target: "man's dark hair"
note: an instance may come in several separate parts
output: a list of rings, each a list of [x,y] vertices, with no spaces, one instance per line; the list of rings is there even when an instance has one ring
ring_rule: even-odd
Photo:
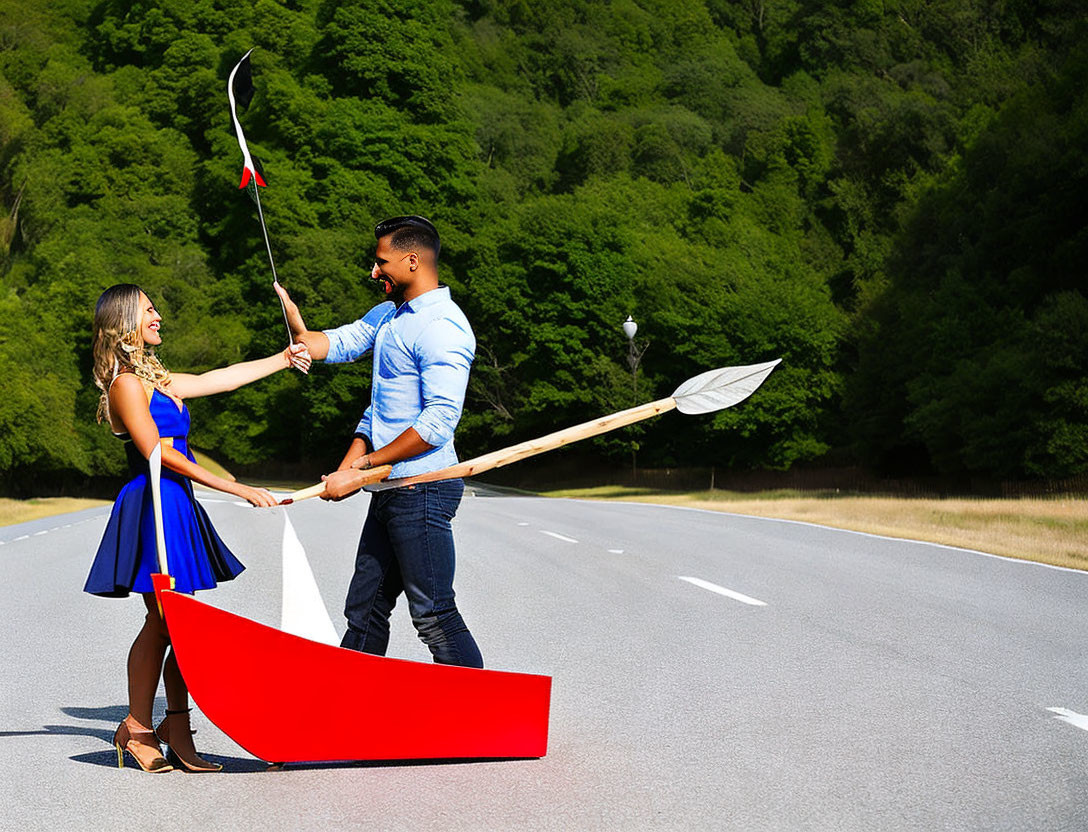
[[[392,235],[390,242],[394,249],[401,251],[409,251],[422,248],[432,252],[437,263],[440,250],[440,238],[435,226],[426,218],[414,215],[385,219],[375,227],[375,239],[380,239],[388,235]]]

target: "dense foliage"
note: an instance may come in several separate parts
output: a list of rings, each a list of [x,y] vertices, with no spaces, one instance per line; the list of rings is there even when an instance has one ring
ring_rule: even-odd
[[[1083,266],[1088,258],[1088,110],[1085,14],[1074,2],[723,0],[64,0],[42,4],[0,0],[0,437],[0,469],[10,487],[45,472],[114,473],[121,467],[121,452],[92,418],[98,393],[90,384],[89,329],[94,298],[112,282],[137,282],[165,314],[163,358],[170,367],[195,371],[274,351],[285,340],[253,205],[236,187],[241,165],[227,113],[224,81],[231,66],[252,45],[257,95],[243,120],[270,185],[261,195],[280,275],[316,328],[358,318],[378,297],[364,279],[376,220],[395,213],[426,213],[444,231],[443,277],[474,324],[480,347],[458,443],[463,457],[660,396],[702,369],[783,357],[783,365],[750,402],[708,418],[666,417],[596,441],[595,452],[621,459],[638,442],[641,463],[785,467],[829,454],[877,466],[1007,476],[1064,475],[1088,469],[1088,311]],[[369,362],[316,369],[308,379],[282,374],[230,395],[194,403],[194,443],[231,463],[300,462],[322,467],[338,457],[369,393]],[[645,352],[635,388],[620,323],[633,314]]]

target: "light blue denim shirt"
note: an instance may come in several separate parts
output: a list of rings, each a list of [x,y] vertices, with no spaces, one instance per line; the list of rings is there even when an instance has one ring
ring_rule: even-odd
[[[390,300],[377,305],[355,322],[324,332],[330,343],[326,363],[352,362],[373,349],[371,404],[366,409],[355,431],[369,437],[376,451],[389,443],[411,426],[423,440],[435,448],[420,455],[394,464],[391,477],[406,477],[444,468],[458,462],[452,438],[461,415],[471,366],[475,352],[475,338],[467,318],[451,298],[449,288],[442,285],[396,307]]]

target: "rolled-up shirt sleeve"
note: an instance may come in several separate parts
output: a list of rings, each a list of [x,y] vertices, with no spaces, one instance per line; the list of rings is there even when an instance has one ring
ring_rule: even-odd
[[[412,426],[424,441],[435,447],[443,446],[452,439],[463,408],[469,375],[475,352],[475,340],[471,330],[466,330],[450,319],[441,319],[430,324],[416,342],[416,354],[421,380],[422,410]]]
[[[354,432],[357,435],[366,437],[367,442],[372,444],[372,406],[368,406],[365,410]]]
[[[355,361],[373,348],[377,331],[382,322],[395,311],[395,305],[389,300],[372,308],[360,319],[337,328],[323,331],[329,341],[329,351],[324,361],[328,363],[343,363]]]

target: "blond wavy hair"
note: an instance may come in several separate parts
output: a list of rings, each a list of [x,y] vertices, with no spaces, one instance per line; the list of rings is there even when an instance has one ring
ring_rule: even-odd
[[[109,416],[109,389],[114,379],[123,372],[132,372],[138,377],[154,386],[164,387],[170,384],[170,373],[155,355],[153,349],[144,344],[141,334],[143,311],[140,301],[142,290],[134,284],[117,284],[105,290],[97,301],[94,315],[92,345],[94,383],[102,392],[97,413],[98,423]]]

